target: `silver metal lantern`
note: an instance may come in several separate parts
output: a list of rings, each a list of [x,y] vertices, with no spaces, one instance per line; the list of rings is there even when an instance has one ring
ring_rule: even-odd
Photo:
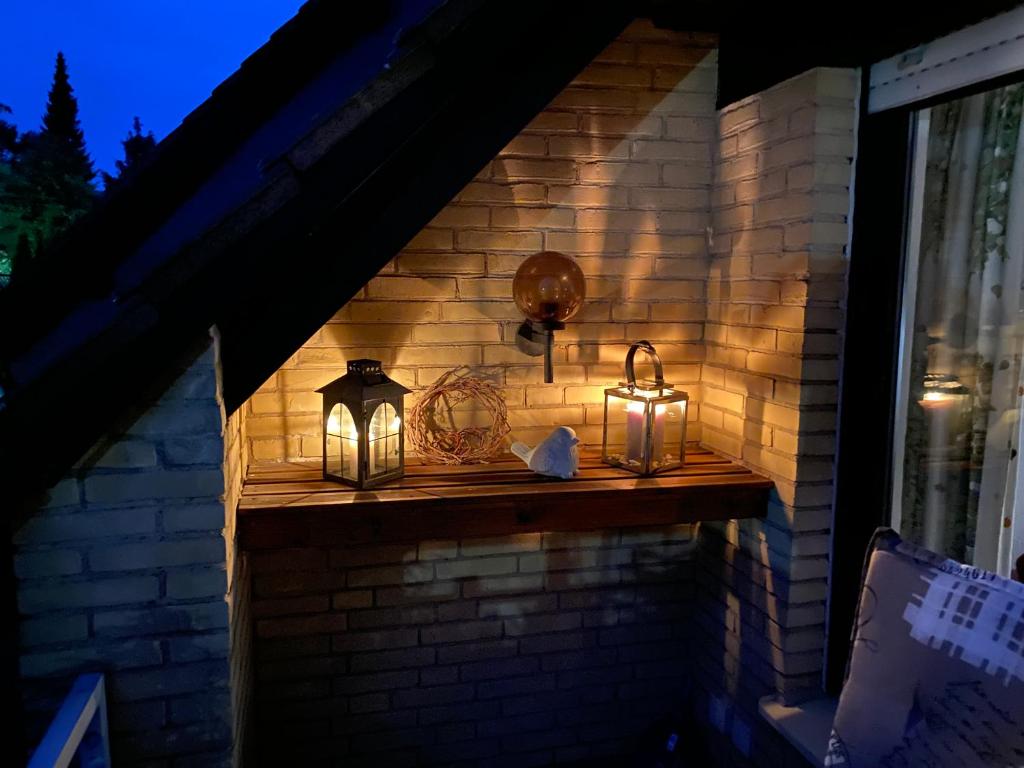
[[[644,475],[651,475],[683,466],[684,461],[688,396],[685,391],[675,389],[664,380],[662,363],[653,345],[646,341],[639,341],[630,346],[625,362],[625,380],[618,386],[605,389],[604,425],[602,447],[603,462]],[[637,381],[634,369],[634,359],[637,351],[645,352],[653,364],[655,378]]]

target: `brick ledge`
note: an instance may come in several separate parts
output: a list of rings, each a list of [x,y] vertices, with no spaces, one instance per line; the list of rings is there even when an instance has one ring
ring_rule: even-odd
[[[838,703],[837,699],[830,697],[823,697],[805,702],[799,705],[787,706],[779,701],[775,696],[769,695],[759,700],[759,713],[780,735],[793,746],[811,763],[816,766],[824,765],[833,720]]]

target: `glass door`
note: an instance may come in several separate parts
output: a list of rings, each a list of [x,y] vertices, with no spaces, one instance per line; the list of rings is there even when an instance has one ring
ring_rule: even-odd
[[[894,451],[893,525],[904,537],[957,560],[1009,575],[1013,558],[1024,551],[1024,494],[1020,467],[1024,334],[1024,131],[1020,131],[1024,84],[1016,83],[920,110],[916,115],[901,337]]]

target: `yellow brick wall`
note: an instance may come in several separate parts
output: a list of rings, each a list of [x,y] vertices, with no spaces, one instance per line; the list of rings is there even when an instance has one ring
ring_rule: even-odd
[[[792,701],[820,694],[824,657],[839,376],[846,280],[848,225],[858,86],[855,70],[814,69],[720,111],[711,209],[714,235],[707,289],[706,357],[702,369],[702,441],[770,477],[775,483],[765,519],[700,524],[699,543],[697,634],[695,644],[699,683],[719,709],[725,707],[733,724],[731,751],[750,741],[736,738],[737,731],[754,731],[752,761],[719,755],[722,766],[780,765],[785,762],[757,711],[759,697],[774,692]]]
[[[855,72],[818,68],[720,112],[712,208],[713,241],[707,287],[706,357],[702,372],[704,442],[712,448],[741,459],[774,478],[783,504],[799,504],[796,484],[831,481],[842,321],[841,301],[845,295],[847,220],[854,140]]]
[[[247,555],[239,550],[236,534],[237,509],[248,464],[244,415],[240,409],[229,416],[225,413],[223,418],[224,470],[225,545],[226,601],[229,613],[229,649],[232,715],[232,766],[242,766],[245,761],[245,746],[248,741],[250,700],[253,692],[253,676],[250,644],[252,628],[250,606],[251,582]],[[218,380],[218,400],[222,408],[221,385]],[[218,377],[220,374],[220,363],[218,358]]]
[[[533,443],[558,424],[574,427],[587,445],[601,443],[602,388],[620,380],[627,344],[644,337],[655,344],[666,366],[666,376],[699,403],[708,258],[716,79],[715,41],[707,36],[667,32],[641,21],[632,25],[506,147],[365,288],[308,341],[244,406],[251,458],[265,461],[321,455],[318,387],[343,373],[346,360],[362,357],[380,358],[389,374],[414,390],[422,390],[448,369],[464,364],[502,386],[515,438]],[[522,319],[511,298],[512,276],[524,257],[545,248],[574,255],[587,277],[587,300],[582,310],[555,339],[555,384],[542,384],[542,359],[525,356],[514,347],[515,332]],[[692,406],[690,440],[700,438],[699,405]]]

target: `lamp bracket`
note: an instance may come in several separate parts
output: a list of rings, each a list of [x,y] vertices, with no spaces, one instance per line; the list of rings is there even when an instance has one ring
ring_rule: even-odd
[[[565,328],[565,324],[558,321],[551,321],[539,322],[527,320],[522,323],[517,331],[515,342],[518,349],[526,354],[534,357],[543,355],[545,359],[544,374],[545,383],[553,383],[553,373],[552,356],[554,332]]]

